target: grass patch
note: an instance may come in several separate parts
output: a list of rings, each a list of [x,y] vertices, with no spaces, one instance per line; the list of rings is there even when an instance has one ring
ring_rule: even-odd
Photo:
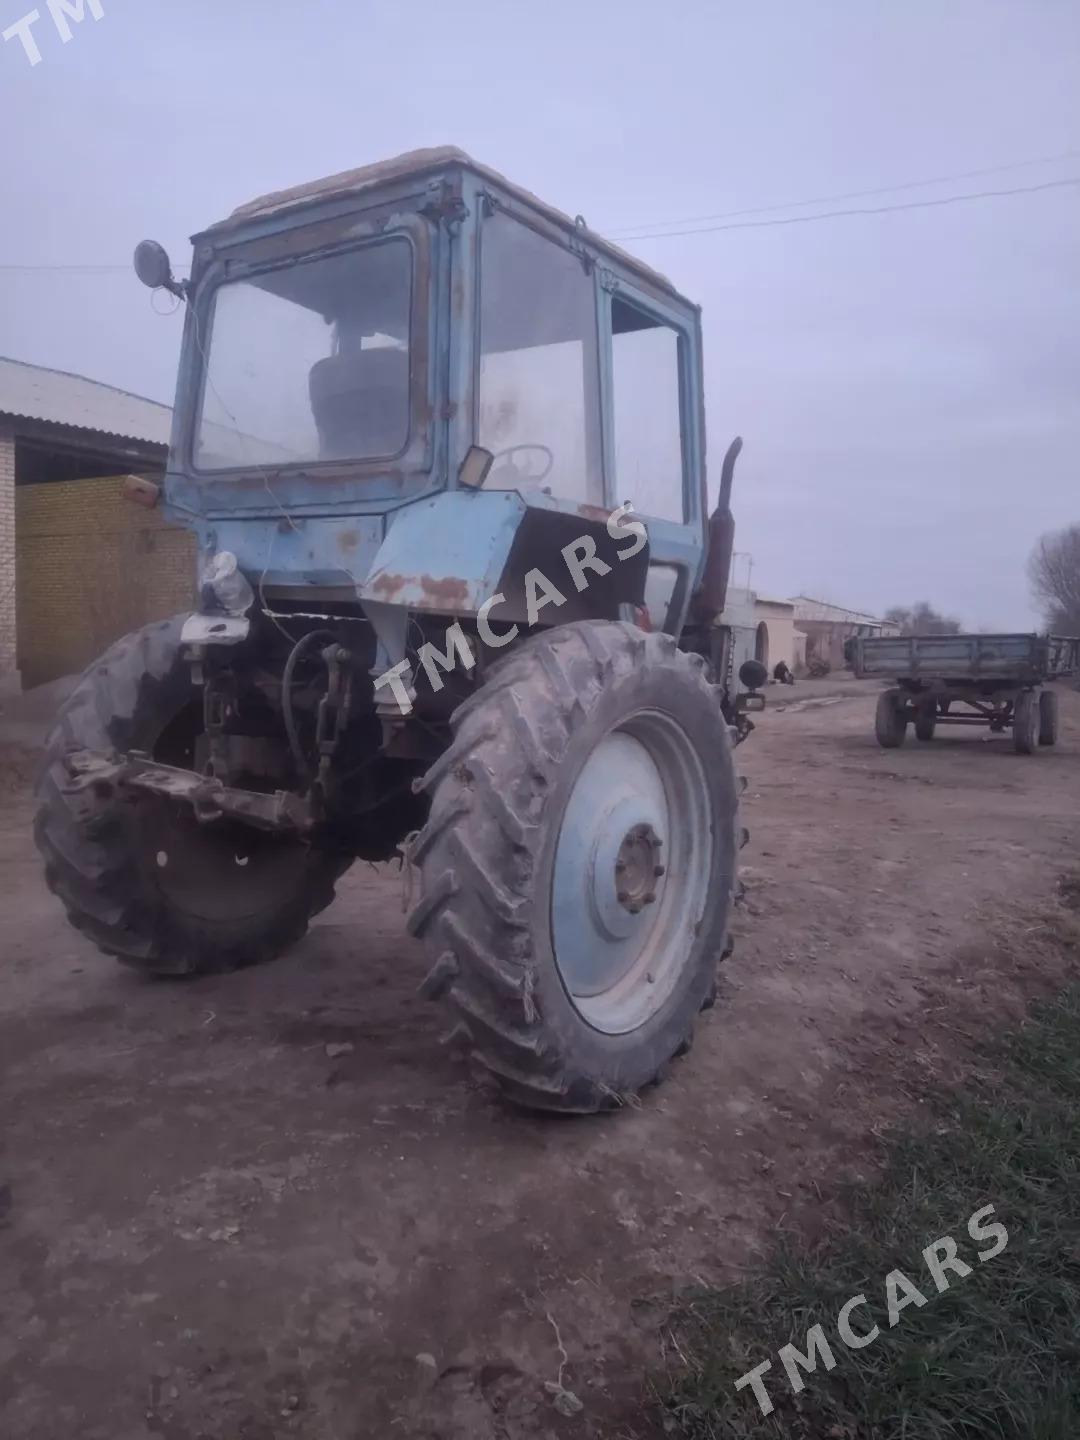
[[[695,1440],[771,1440],[780,1436],[827,1440],[1077,1440],[1080,1430],[1080,989],[1075,985],[1055,1000],[1035,1006],[1026,1024],[983,1047],[983,1073],[959,1090],[929,1100],[925,1130],[891,1139],[881,1182],[845,1195],[845,1218],[810,1247],[787,1238],[754,1278],[727,1289],[692,1292],[671,1320],[670,1339],[682,1366],[663,1388],[665,1430]],[[777,1351],[789,1342],[806,1352],[806,1331],[821,1323],[837,1364],[805,1375],[802,1393],[793,1394]],[[955,1237],[960,1258],[974,1268],[939,1294],[921,1255],[923,1248],[946,1234]],[[980,1263],[977,1252],[991,1247],[968,1236],[968,1217],[989,1202],[1009,1233],[1004,1251]],[[928,1298],[924,1306],[909,1305],[888,1329],[884,1280],[897,1268]],[[865,1334],[876,1322],[882,1333],[863,1349],[848,1349],[837,1333],[837,1314],[846,1301],[861,1292],[869,1301],[850,1316],[854,1331]],[[773,1361],[763,1380],[776,1409],[764,1418],[749,1388],[737,1394],[733,1382],[764,1359]]]

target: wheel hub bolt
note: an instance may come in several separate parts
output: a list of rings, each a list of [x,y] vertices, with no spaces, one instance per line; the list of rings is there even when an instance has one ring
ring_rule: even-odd
[[[645,905],[654,903],[656,896],[655,880],[666,872],[659,860],[662,841],[651,824],[646,821],[633,824],[624,835],[614,862],[616,899],[630,914],[637,915]]]

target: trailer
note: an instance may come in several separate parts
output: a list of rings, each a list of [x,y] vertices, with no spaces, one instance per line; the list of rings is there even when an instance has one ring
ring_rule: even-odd
[[[888,684],[878,700],[875,719],[876,738],[884,749],[902,745],[910,722],[919,741],[931,742],[939,725],[982,726],[997,734],[1011,728],[1016,753],[1033,754],[1039,746],[1054,746],[1058,732],[1058,695],[1046,683],[1074,674],[1080,666],[1080,637],[1019,634],[875,636],[854,637],[845,647],[845,657],[858,678],[877,677]]]

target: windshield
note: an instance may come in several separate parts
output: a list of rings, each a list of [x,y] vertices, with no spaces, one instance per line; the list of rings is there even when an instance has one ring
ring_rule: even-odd
[[[196,469],[217,470],[254,464],[289,465],[319,461],[392,457],[405,448],[409,429],[409,332],[413,256],[407,240],[395,239],[265,272],[248,279],[223,283],[216,292],[205,342],[202,405],[193,449]]]

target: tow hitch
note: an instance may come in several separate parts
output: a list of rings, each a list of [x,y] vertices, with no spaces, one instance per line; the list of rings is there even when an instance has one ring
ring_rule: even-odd
[[[316,822],[309,803],[305,799],[286,791],[264,793],[230,786],[215,777],[159,763],[137,750],[115,760],[90,750],[70,753],[66,762],[72,782],[65,788],[69,794],[100,798],[104,790],[140,790],[191,805],[198,821],[209,824],[227,818],[242,821],[262,830],[302,835],[311,831]]]

